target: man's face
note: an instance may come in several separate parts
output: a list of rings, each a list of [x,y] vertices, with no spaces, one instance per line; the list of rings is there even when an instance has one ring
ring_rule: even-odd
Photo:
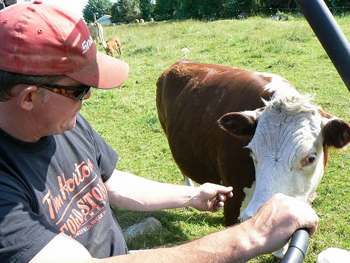
[[[36,114],[36,118],[40,123],[39,127],[43,136],[53,135],[60,134],[66,131],[70,130],[74,128],[76,124],[76,117],[79,111],[82,107],[82,101],[76,100],[72,98],[66,97],[54,92],[45,90],[46,97],[43,94],[43,99],[41,104],[38,104],[36,110],[32,113]],[[80,86],[82,84],[68,77],[67,77],[54,84],[57,84],[63,86]],[[91,94],[90,90],[84,99],[90,98]]]

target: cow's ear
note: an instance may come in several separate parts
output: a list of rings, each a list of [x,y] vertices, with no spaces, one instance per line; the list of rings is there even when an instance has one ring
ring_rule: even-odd
[[[218,121],[220,127],[224,130],[235,136],[240,137],[252,137],[254,134],[256,129],[257,123],[257,113],[254,111],[245,111],[243,112],[234,112],[228,113],[222,116]]]
[[[341,148],[347,145],[350,141],[350,124],[341,119],[332,119],[327,122],[324,127],[324,144],[328,146],[332,146],[337,148]]]

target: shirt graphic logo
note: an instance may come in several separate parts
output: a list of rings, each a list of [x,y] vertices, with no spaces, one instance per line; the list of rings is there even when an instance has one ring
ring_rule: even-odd
[[[93,166],[90,160],[75,164],[74,171],[70,177],[64,174],[57,176],[57,185],[59,194],[57,195],[52,194],[53,191],[49,188],[47,193],[43,198],[42,203],[48,210],[51,220],[60,230],[63,233],[74,238],[88,231],[101,219],[105,216],[106,212],[107,200],[107,191],[102,180],[94,171]]]

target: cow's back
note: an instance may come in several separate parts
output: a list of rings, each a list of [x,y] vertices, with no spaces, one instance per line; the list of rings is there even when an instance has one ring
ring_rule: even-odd
[[[223,115],[229,112],[234,112],[246,110],[253,110],[264,106],[261,97],[267,100],[273,95],[263,88],[271,79],[250,71],[226,66],[196,63],[187,61],[179,61],[166,70],[159,78],[157,84],[157,106],[159,119],[163,129],[167,136],[170,148],[173,156],[183,174],[199,183],[211,182],[216,183],[221,182],[225,185],[232,185],[235,190],[235,204],[229,204],[235,206],[235,215],[225,215],[227,224],[232,224],[236,222],[227,222],[227,217],[238,218],[239,208],[244,198],[243,187],[251,187],[254,180],[254,167],[248,150],[244,148],[248,143],[250,139],[238,139],[219,128],[217,121]]]

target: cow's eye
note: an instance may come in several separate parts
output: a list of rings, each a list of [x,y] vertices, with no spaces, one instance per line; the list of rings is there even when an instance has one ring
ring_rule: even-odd
[[[307,163],[309,163],[310,164],[315,162],[317,158],[317,154],[315,154],[317,153],[313,154],[307,157],[309,158],[306,159]]]
[[[311,164],[315,163],[317,159],[317,153],[315,152],[316,153],[312,153],[308,155],[303,159],[302,159],[301,163],[301,167],[304,167]]]

